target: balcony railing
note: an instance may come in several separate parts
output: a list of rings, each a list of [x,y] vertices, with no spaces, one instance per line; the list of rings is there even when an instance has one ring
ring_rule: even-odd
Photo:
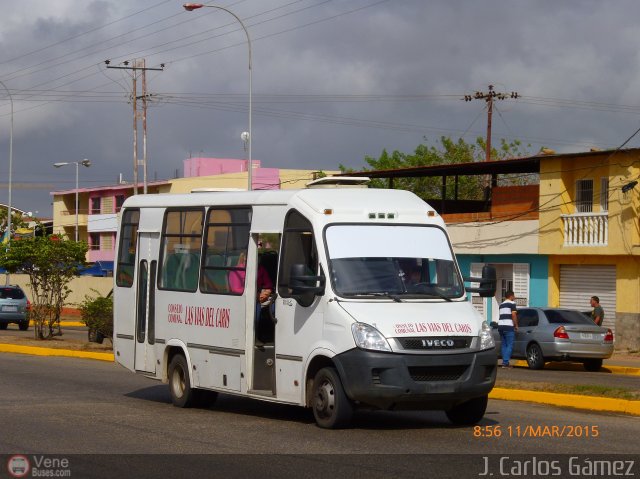
[[[571,215],[561,215],[564,225],[564,246],[607,246],[608,242],[608,212],[600,213],[578,213]]]

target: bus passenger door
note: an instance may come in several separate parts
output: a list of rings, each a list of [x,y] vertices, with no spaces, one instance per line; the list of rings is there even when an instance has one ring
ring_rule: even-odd
[[[252,390],[260,394],[276,396],[275,349],[275,290],[280,242],[280,233],[263,233],[258,235],[253,233],[252,238],[257,250],[255,294],[251,294],[251,288],[247,298],[248,302],[247,307],[248,314],[253,316],[253,385]],[[267,289],[271,289],[271,295],[267,294]]]
[[[321,273],[318,261],[318,254],[311,223],[297,211],[292,210],[286,215],[279,262],[278,281],[277,286],[278,296],[275,309],[276,323],[276,378],[277,398],[299,403],[304,396],[304,361],[309,353],[311,346],[322,337],[323,323],[322,309],[319,305],[318,297],[315,293],[295,294],[293,289],[301,276],[309,278],[309,286],[316,286],[318,282],[310,278],[319,278]]]
[[[159,243],[159,233],[147,233],[139,232],[139,253],[135,311],[136,319],[135,354],[135,370],[140,372],[156,374],[155,340],[155,297],[157,266],[157,259],[153,256],[157,254]]]

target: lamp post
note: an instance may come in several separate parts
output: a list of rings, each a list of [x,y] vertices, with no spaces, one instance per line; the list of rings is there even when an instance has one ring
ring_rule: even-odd
[[[195,3],[184,3],[183,8],[188,11],[191,11],[202,8],[213,8],[225,11],[234,17],[240,24],[246,34],[248,47],[248,60],[249,82],[249,93],[248,140],[248,191],[252,190],[252,171],[253,167],[252,162],[252,85],[252,52],[250,36],[246,26],[238,16],[227,8],[215,5],[211,5]]]
[[[9,156],[8,186],[8,196],[7,219],[7,248],[10,247],[11,238],[12,216],[12,172],[13,154],[12,150],[13,136],[13,120],[14,112],[12,95],[4,83],[0,80],[0,84],[4,87],[10,100],[11,109],[10,124]],[[7,271],[6,278],[6,285],[10,285],[10,276]]]
[[[79,166],[81,165],[86,167],[90,167],[91,163],[89,159],[85,159],[78,162],[62,162],[54,163],[53,166],[57,168],[71,164],[75,164],[76,168],[75,183],[75,241],[78,242],[78,220],[79,198],[79,194],[78,190],[79,186]]]

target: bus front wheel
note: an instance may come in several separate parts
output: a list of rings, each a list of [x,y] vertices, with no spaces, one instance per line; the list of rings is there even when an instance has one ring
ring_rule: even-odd
[[[353,412],[353,407],[342,386],[338,373],[334,368],[328,367],[319,370],[315,377],[313,385],[313,391],[312,406],[315,419],[318,426],[323,428],[336,429],[345,427],[350,423]]]
[[[450,409],[445,411],[448,418],[454,425],[461,425],[466,426],[475,424],[482,420],[486,410],[488,402],[488,396],[486,395],[469,400]]]
[[[176,354],[172,359],[169,366],[169,386],[173,405],[177,407],[184,408],[192,407],[194,403],[195,393],[194,389],[191,387],[188,366],[186,359],[182,354]]]

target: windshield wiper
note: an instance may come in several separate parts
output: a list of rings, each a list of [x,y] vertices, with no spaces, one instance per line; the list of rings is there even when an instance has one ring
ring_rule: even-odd
[[[437,291],[431,291],[433,292],[425,293],[417,293],[416,296],[422,296],[435,297],[446,300],[448,302],[452,302],[452,299],[444,294]]]
[[[400,302],[399,303],[403,302],[399,297],[398,295],[387,292],[373,292],[369,293],[361,293],[361,295],[367,295],[379,297],[386,297],[391,299],[396,302]]]

